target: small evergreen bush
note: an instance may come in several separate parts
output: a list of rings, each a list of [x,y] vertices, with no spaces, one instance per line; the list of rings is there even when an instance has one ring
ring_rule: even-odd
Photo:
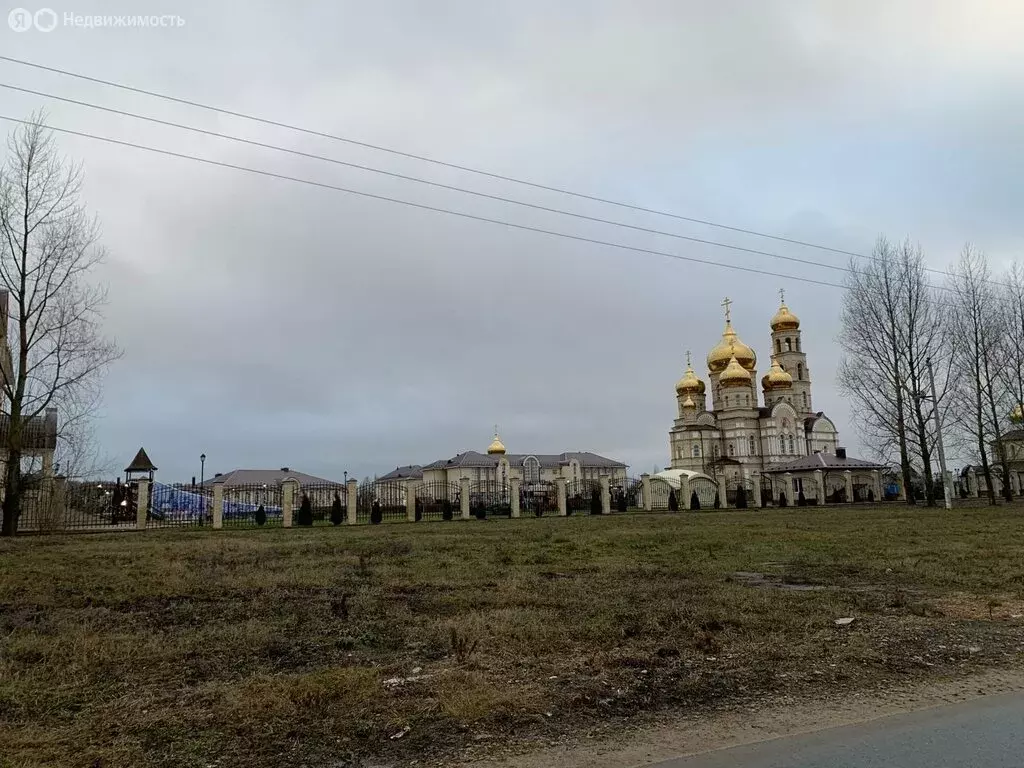
[[[370,523],[376,525],[382,523],[382,512],[379,500],[374,499],[371,506]]]
[[[258,526],[262,526],[266,524],[267,520],[267,515],[263,504],[260,504],[258,508],[255,513],[255,521]]]
[[[801,489],[798,494],[798,506],[802,507],[807,506],[807,500],[805,496],[804,491]]]
[[[695,490],[691,493],[690,504],[690,510],[701,510],[700,500]]]
[[[590,511],[591,515],[601,515],[603,511],[602,498],[602,493],[600,488],[593,488],[592,490],[590,504]]]
[[[618,512],[623,513],[627,512],[627,500],[625,492],[621,492],[617,497],[616,508]]]
[[[670,489],[668,500],[668,507],[669,511],[673,512],[677,512],[679,509],[679,504],[674,489]]]
[[[736,508],[741,509],[746,509],[747,505],[746,490],[740,485],[737,490]]]
[[[451,521],[453,518],[453,505],[450,499],[444,499],[442,503],[442,520],[447,521]]]
[[[339,526],[343,521],[343,511],[339,493],[335,492],[330,514],[330,522],[335,526]]]
[[[423,503],[422,499],[417,498],[414,503],[415,505],[415,512],[414,519],[417,523],[421,521],[423,517]]]
[[[721,507],[721,502],[719,493],[716,489],[716,493],[714,503],[714,509],[720,509]]]
[[[780,491],[779,498],[779,503],[778,501],[780,507],[787,507],[788,503],[787,497],[785,491]]]
[[[308,527],[313,525],[313,515],[311,503],[307,494],[303,494],[299,510],[295,520],[296,525]]]

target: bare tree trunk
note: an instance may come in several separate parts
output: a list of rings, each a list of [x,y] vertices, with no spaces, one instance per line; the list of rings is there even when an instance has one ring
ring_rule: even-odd
[[[22,461],[27,456],[56,450],[56,436],[43,429],[42,445],[38,436],[44,415],[53,408],[73,419],[79,406],[89,400],[88,394],[97,392],[102,373],[120,354],[116,346],[102,337],[100,323],[106,292],[88,280],[91,272],[104,256],[98,244],[98,227],[78,202],[82,172],[59,156],[39,114],[32,122],[16,130],[8,140],[8,155],[0,171],[0,324],[3,332],[2,393],[10,405],[3,449],[6,459],[2,534],[16,534],[23,490]]]

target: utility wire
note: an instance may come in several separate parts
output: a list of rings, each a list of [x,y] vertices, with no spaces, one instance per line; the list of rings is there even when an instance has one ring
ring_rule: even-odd
[[[136,149],[175,158],[188,160],[208,165],[297,183],[419,209],[536,233],[613,248],[738,271],[781,278],[816,285],[844,289],[841,284],[738,265],[727,264],[707,259],[641,247],[517,223],[402,199],[274,172],[173,151],[70,129],[47,125],[48,130],[98,141],[118,146]],[[22,125],[32,125],[31,121],[0,114],[0,119]]]
[[[843,272],[854,273],[849,267],[823,263],[811,260],[676,233],[583,214],[456,186],[312,153],[305,152],[267,143],[153,117],[0,82],[0,87],[92,109],[221,139],[310,159],[317,160],[433,187],[574,218],[692,242],[762,256]]]
[[[656,215],[706,226],[861,259],[879,260],[876,256],[744,228],[601,197],[505,175],[375,144],[199,102],[55,67],[48,66],[10,56],[0,55],[0,60],[69,77],[237,118],[365,148],[506,182],[644,213]],[[925,271],[949,277],[948,271],[926,267]],[[820,264],[825,268],[843,269]]]

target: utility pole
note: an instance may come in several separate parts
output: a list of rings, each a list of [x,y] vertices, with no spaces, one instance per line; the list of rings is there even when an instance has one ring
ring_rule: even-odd
[[[930,381],[931,397],[936,428],[937,444],[941,474],[942,472],[945,509],[952,509],[952,497],[951,478],[947,472],[945,460],[940,418],[932,364],[930,358],[926,358],[926,364]]]

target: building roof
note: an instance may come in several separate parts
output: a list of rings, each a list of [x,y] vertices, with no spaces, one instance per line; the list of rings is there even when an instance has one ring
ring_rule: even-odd
[[[46,409],[44,416],[34,416],[23,422],[22,431],[22,449],[26,451],[49,450],[55,450],[57,441],[57,409]],[[10,414],[0,413],[0,441],[6,441],[10,424]]]
[[[1024,440],[1024,429],[1016,429],[1008,431],[1002,434],[1002,440]]]
[[[141,447],[132,461],[125,469],[124,472],[147,472],[156,471],[157,469],[148,456],[143,447]]]
[[[794,460],[772,465],[763,470],[768,473],[802,472],[820,470],[882,470],[887,469],[886,465],[854,458],[836,456],[832,454],[817,452],[808,456],[800,457]]]
[[[423,477],[423,467],[420,465],[407,465],[398,467],[394,470],[376,479],[379,480],[419,479]]]
[[[535,457],[542,468],[555,468],[569,464],[572,459],[576,459],[582,467],[627,467],[624,463],[589,452],[565,452],[558,454],[504,454],[503,456],[511,465],[520,465],[529,457]],[[473,451],[466,451],[448,459],[442,459],[420,467],[422,471],[438,469],[453,468],[495,467],[502,455],[488,455]]]
[[[276,485],[287,479],[297,480],[301,485],[314,484],[343,484],[336,481],[324,479],[287,468],[277,469],[238,469],[209,478],[205,479],[202,485],[207,486],[216,483],[222,483],[227,487],[243,485]]]

